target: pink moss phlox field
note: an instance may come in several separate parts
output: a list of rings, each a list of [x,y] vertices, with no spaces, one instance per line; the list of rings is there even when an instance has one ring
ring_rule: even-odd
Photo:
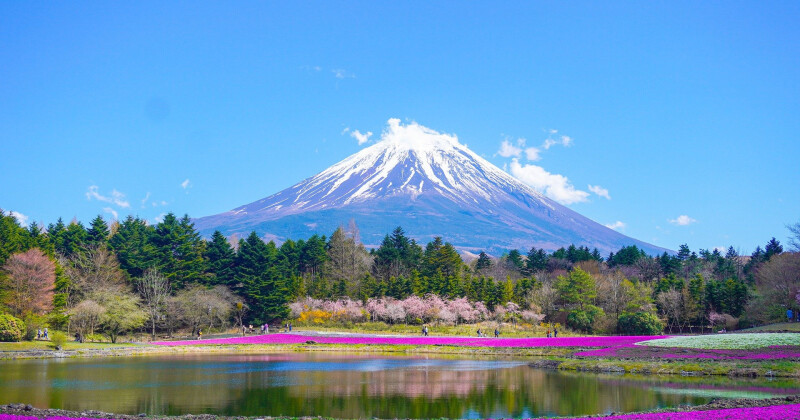
[[[660,338],[666,338],[666,336],[620,336],[598,337],[520,338],[488,338],[466,337],[356,337],[309,336],[293,334],[280,334],[275,334],[200,340],[154,342],[152,344],[168,346],[193,345],[256,344],[294,344],[312,341],[322,344],[373,345],[435,345],[485,347],[514,347],[525,348],[548,347],[615,347],[629,345],[646,340]]]
[[[645,357],[667,359],[697,359],[720,360],[765,360],[788,359],[800,359],[800,348],[791,346],[771,346],[764,349],[748,350],[702,349],[680,349],[666,347],[662,348],[656,347],[638,346],[632,343],[626,343],[616,346],[579,352],[574,356],[595,357]]]
[[[800,404],[794,404],[790,405],[779,405],[773,406],[740,408],[682,412],[664,413],[629,414],[605,417],[604,419],[625,420],[715,420],[723,419],[734,420],[787,420],[800,418]]]
[[[653,413],[637,414],[627,414],[605,417],[605,419],[620,420],[713,420],[721,419],[736,420],[788,420],[800,418],[800,404],[791,404],[760,407],[737,408],[700,411]],[[0,420],[40,420],[39,418],[30,416],[21,416],[5,414],[0,414]],[[96,420],[91,418],[75,417],[43,417],[41,420]]]

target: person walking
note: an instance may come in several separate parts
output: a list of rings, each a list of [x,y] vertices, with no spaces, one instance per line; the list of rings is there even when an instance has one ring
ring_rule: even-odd
[[[44,332],[44,339],[49,339],[49,336],[48,329],[49,328],[45,327]]]
[[[292,330],[292,323],[289,323],[288,326],[289,332],[293,331]]]

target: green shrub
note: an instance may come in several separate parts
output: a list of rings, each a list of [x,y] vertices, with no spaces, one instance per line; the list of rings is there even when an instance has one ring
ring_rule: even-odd
[[[35,339],[38,331],[43,329],[48,326],[45,318],[46,317],[32,314],[30,314],[25,317],[24,322],[25,323],[24,340],[31,341]]]
[[[618,328],[621,333],[632,335],[657,335],[662,333],[664,328],[663,322],[657,317],[651,313],[647,312],[638,312],[634,313],[624,312],[618,317]]]
[[[593,333],[595,322],[601,318],[605,314],[601,308],[591,305],[585,305],[583,309],[575,309],[569,312],[567,319],[567,324],[570,328],[588,333]]]
[[[53,331],[50,335],[51,342],[53,347],[57,350],[62,350],[67,341],[67,336],[64,332],[58,331]]]
[[[20,320],[8,314],[0,314],[0,342],[14,342],[19,341],[23,338],[25,331],[25,324]]]

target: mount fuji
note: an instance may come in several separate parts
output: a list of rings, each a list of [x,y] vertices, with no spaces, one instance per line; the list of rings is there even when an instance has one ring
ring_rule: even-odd
[[[354,220],[359,228],[362,241],[368,246],[375,246],[397,226],[402,226],[406,233],[423,244],[438,235],[461,250],[475,253],[483,250],[496,254],[516,248],[524,253],[533,246],[551,251],[572,244],[597,248],[605,254],[629,245],[635,245],[651,254],[660,254],[667,250],[626,236],[595,222],[544,196],[471,151],[453,135],[442,134],[414,123],[404,125],[392,118],[380,140],[314,176],[280,192],[220,214],[194,219],[195,227],[205,237],[219,229],[223,234],[245,236],[252,230],[265,238],[278,240],[306,238],[316,233],[330,235],[336,228]]]

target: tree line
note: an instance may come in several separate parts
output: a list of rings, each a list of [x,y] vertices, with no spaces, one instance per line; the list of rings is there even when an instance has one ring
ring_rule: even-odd
[[[346,299],[366,303],[371,299],[391,298],[401,302],[411,297],[437,296],[448,301],[463,300],[484,305],[489,312],[512,303],[522,311],[541,314],[546,321],[563,323],[581,331],[624,332],[631,328],[657,327],[661,323],[672,329],[682,330],[711,323],[730,326],[779,320],[788,308],[798,309],[797,295],[800,283],[797,277],[798,252],[786,252],[774,238],[748,256],[742,256],[731,246],[724,255],[718,250],[691,250],[683,244],[677,253],[651,256],[633,245],[603,257],[598,250],[573,245],[550,252],[533,247],[524,254],[515,249],[494,258],[483,252],[473,258],[463,258],[452,245],[439,236],[422,247],[399,227],[385,237],[377,248],[369,250],[360,243],[357,225],[352,222],[327,236],[314,235],[306,239],[266,242],[254,232],[243,238],[223,236],[218,230],[208,239],[201,238],[188,216],[167,215],[155,226],[133,215],[110,225],[99,215],[86,227],[76,219],[67,224],[60,220],[43,228],[34,223],[24,229],[11,214],[0,213],[0,299],[2,310],[27,321],[28,327],[46,324],[88,335],[101,330],[114,341],[122,333],[146,328],[152,335],[184,328],[193,332],[231,324],[258,324],[282,321],[290,316],[289,304],[308,297],[332,302]]]

